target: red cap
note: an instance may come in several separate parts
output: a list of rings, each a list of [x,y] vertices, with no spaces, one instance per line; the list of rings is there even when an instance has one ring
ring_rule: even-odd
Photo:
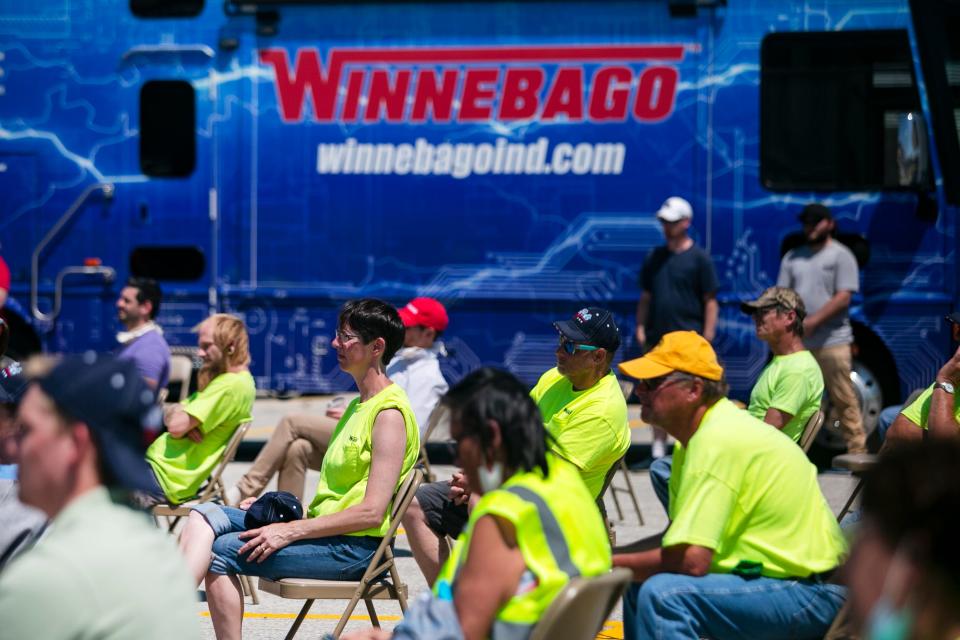
[[[435,299],[426,297],[419,297],[412,300],[398,311],[405,327],[420,326],[425,326],[440,332],[445,330],[448,325],[448,315],[443,305]]]

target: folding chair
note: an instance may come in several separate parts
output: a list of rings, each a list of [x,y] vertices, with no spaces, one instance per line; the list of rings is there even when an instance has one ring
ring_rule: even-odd
[[[799,441],[800,446],[805,453],[808,452],[811,446],[825,422],[826,414],[819,408],[808,420],[805,425]]]
[[[865,453],[859,454],[845,454],[834,457],[832,462],[833,466],[849,469],[853,476],[857,477],[857,482],[847,501],[837,517],[839,523],[850,510],[863,485],[863,474],[875,465],[878,459],[877,455]]]
[[[288,578],[273,580],[260,577],[258,588],[281,598],[306,600],[285,639],[290,640],[295,635],[315,600],[322,599],[350,599],[333,633],[333,638],[338,638],[360,600],[364,601],[372,622],[376,627],[380,625],[373,603],[374,599],[398,600],[402,612],[406,612],[408,588],[402,581],[396,567],[392,546],[402,518],[423,479],[423,471],[415,467],[394,496],[389,528],[360,581],[347,581]]]
[[[629,471],[624,458],[622,458],[615,463],[611,469],[612,473],[608,481],[608,488],[617,511],[619,520],[624,520],[624,515],[617,496],[618,492],[629,494],[631,500],[638,518],[639,524],[644,527],[644,521],[637,496],[630,480]],[[625,481],[625,487],[617,487],[612,481],[617,471],[621,471]]]
[[[545,640],[557,638],[572,640],[593,640],[602,628],[609,614],[622,596],[632,578],[632,572],[624,568],[615,568],[609,573],[589,578],[579,577],[573,578],[559,593],[532,631],[529,640]]]
[[[416,465],[423,467],[425,474],[425,482],[434,482],[436,477],[432,470],[429,462],[426,448],[426,444],[437,427],[444,419],[448,417],[449,412],[445,406],[437,405],[431,413],[429,417],[427,426],[420,443],[420,453]]]
[[[179,384],[178,397],[174,399],[177,402],[182,402],[187,398],[193,369],[193,362],[190,357],[183,355],[171,355],[170,368],[168,386],[177,383]]]
[[[172,533],[181,518],[189,515],[192,506],[217,499],[225,502],[225,487],[222,481],[222,475],[229,463],[233,461],[239,446],[250,426],[251,422],[240,423],[228,442],[219,462],[196,498],[181,504],[176,505],[165,503],[154,506],[152,512],[155,518],[166,517],[170,522],[167,530]]]

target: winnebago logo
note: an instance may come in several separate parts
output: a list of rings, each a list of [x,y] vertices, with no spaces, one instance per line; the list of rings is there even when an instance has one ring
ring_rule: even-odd
[[[631,116],[641,122],[661,121],[673,112],[678,78],[677,67],[663,64],[680,62],[685,54],[683,45],[619,45],[615,46],[479,47],[397,49],[331,49],[326,69],[316,48],[298,48],[292,70],[286,49],[261,49],[259,61],[274,68],[276,92],[282,119],[286,122],[302,122],[306,103],[312,102],[312,119],[318,122],[426,122],[461,122],[530,120],[579,122],[584,120],[599,122],[622,121]],[[588,74],[584,64],[599,65]]]

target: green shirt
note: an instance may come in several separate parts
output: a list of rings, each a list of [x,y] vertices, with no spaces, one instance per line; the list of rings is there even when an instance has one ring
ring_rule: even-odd
[[[846,543],[834,516],[820,490],[816,470],[799,447],[777,430],[751,416],[723,398],[707,411],[686,447],[675,445],[669,488],[669,514],[671,523],[661,542],[666,547],[681,544],[697,545],[714,550],[711,573],[732,573],[736,567],[752,567],[764,576],[773,578],[804,577],[837,567],[846,549]]]
[[[546,430],[553,439],[548,439],[548,448],[577,467],[590,493],[596,498],[600,494],[606,474],[613,464],[627,452],[631,439],[625,399],[616,377],[610,372],[590,388],[575,392],[570,381],[554,368],[545,373],[531,392],[531,396],[541,410]]]
[[[391,384],[363,403],[358,396],[348,406],[337,424],[322,462],[317,492],[308,510],[308,518],[337,513],[360,503],[365,495],[372,462],[372,432],[375,421],[381,410],[398,409],[403,416],[406,432],[406,440],[401,471],[395,490],[399,488],[416,462],[420,449],[419,428],[405,392],[397,384]],[[381,525],[366,530],[354,532],[347,535],[383,536],[389,527],[392,503],[388,507]]]
[[[146,459],[153,469],[158,482],[171,503],[178,504],[193,498],[221,458],[227,443],[240,423],[251,420],[251,410],[255,395],[255,383],[250,373],[245,371],[240,373],[224,373],[213,379],[203,391],[194,394],[184,405],[184,411],[200,422],[199,429],[203,435],[203,442],[196,443],[186,437],[174,438],[168,433],[161,435],[147,450]]]
[[[810,417],[819,409],[824,389],[824,384],[821,370],[816,360],[807,349],[787,355],[774,357],[761,374],[751,393],[748,410],[750,414],[762,421],[770,407],[793,416],[781,430],[798,443]]]
[[[0,636],[6,638],[56,640],[102,639],[188,640],[201,638],[195,585],[171,536],[159,530],[147,515],[113,502],[107,490],[101,487],[87,492],[70,503],[53,521],[47,534],[32,549],[14,559],[0,576]]]
[[[925,430],[928,429],[928,422],[934,388],[933,384],[925,390],[908,406],[902,409],[901,414],[914,424]],[[960,399],[954,393],[954,417],[960,423]]]

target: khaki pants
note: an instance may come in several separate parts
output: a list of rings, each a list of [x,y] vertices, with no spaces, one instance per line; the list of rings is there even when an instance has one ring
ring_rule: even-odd
[[[305,477],[307,469],[319,469],[332,434],[337,424],[337,420],[321,415],[292,414],[284,417],[277,426],[267,443],[259,453],[251,468],[237,484],[243,497],[258,496],[268,484],[274,473],[279,471],[278,490],[291,492],[303,502]]]
[[[841,432],[846,442],[848,453],[866,453],[866,440],[858,398],[850,378],[852,367],[851,347],[848,343],[811,350],[822,371],[826,391],[839,416]]]

